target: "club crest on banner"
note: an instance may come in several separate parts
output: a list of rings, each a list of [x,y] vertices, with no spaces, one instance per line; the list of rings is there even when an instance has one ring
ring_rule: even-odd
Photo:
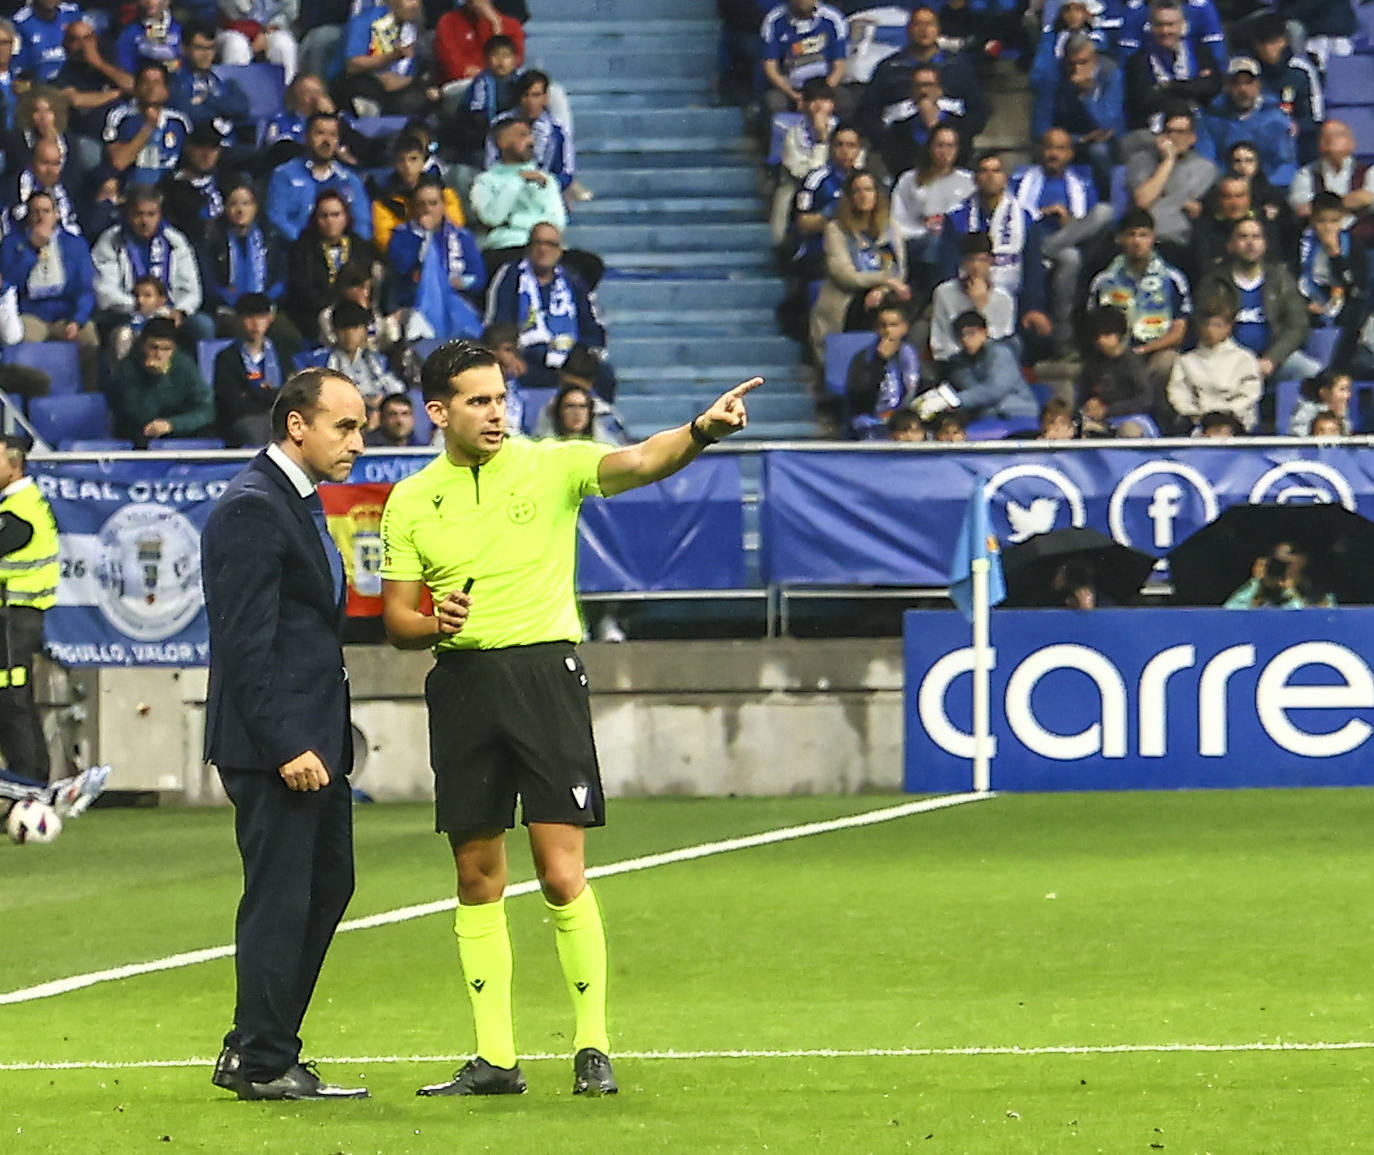
[[[126,635],[142,641],[159,641],[179,633],[193,620],[203,604],[200,576],[199,531],[185,515],[166,505],[144,502],[123,506],[110,516],[98,532],[99,553],[95,568],[97,605],[108,622]]]

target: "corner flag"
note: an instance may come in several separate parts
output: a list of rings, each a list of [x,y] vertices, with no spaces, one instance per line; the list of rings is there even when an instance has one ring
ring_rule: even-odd
[[[986,492],[986,479],[978,475],[963,519],[949,573],[949,597],[967,620],[974,619],[974,572],[984,568],[988,575],[987,606],[997,605],[1006,599],[1007,593],[998,543],[990,527],[989,502]]]

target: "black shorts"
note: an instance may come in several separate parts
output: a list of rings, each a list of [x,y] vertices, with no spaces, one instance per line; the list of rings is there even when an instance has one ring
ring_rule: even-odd
[[[425,689],[436,800],[436,831],[451,834],[514,826],[516,796],[520,797],[522,822],[599,826],[604,823],[604,801],[592,730],[586,674],[572,643],[557,642],[493,650],[443,652],[427,677]]]

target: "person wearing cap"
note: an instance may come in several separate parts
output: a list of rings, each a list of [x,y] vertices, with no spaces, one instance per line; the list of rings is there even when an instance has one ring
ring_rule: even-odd
[[[1294,52],[1290,43],[1285,18],[1274,12],[1266,12],[1256,17],[1250,25],[1250,40],[1254,57],[1261,69],[1260,78],[1262,90],[1297,126],[1296,144],[1299,164],[1310,164],[1318,156],[1318,133],[1326,115],[1325,101],[1320,73],[1308,57]]]
[[[975,310],[984,316],[991,340],[999,340],[1014,337],[1016,329],[1016,302],[1010,293],[992,281],[992,241],[986,233],[975,233],[960,238],[960,265],[958,275],[936,286],[932,297],[930,339],[931,352],[938,366],[954,357],[960,350],[954,327],[955,318],[970,310]]]
[[[1208,107],[1202,118],[1201,150],[1215,157],[1223,156],[1232,145],[1243,140],[1252,143],[1260,154],[1262,170],[1273,185],[1285,189],[1291,184],[1297,168],[1297,157],[1293,123],[1278,105],[1262,93],[1259,64],[1253,57],[1237,56],[1229,62],[1223,92]]]
[[[166,217],[171,224],[189,237],[202,237],[209,225],[219,219],[224,210],[224,196],[220,186],[219,166],[224,142],[218,127],[212,121],[204,121],[193,128],[182,151],[181,165],[174,175],[164,178],[161,184],[164,193]]]
[[[1034,419],[1038,412],[1038,404],[1025,379],[1016,351],[1006,342],[989,340],[987,321],[977,310],[967,310],[954,319],[953,327],[960,349],[948,364],[945,383],[920,395],[914,405],[923,422],[948,409],[957,408],[971,421],[986,418],[1006,420]]]

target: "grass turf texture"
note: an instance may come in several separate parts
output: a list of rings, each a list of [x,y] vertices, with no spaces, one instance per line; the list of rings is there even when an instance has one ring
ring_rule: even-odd
[[[612,1038],[618,1051],[930,1048],[1374,1040],[1368,981],[1374,790],[1016,796],[600,880],[596,885],[610,930]],[[1371,1051],[619,1059],[617,1100],[573,1100],[568,1059],[528,1061],[529,1095],[493,1101],[416,1100],[415,1086],[449,1076],[450,1062],[329,1063],[326,1077],[373,1088],[366,1104],[241,1104],[208,1084],[209,1067],[0,1072],[0,1151],[88,1153],[169,1150],[391,1153],[465,1150],[578,1152],[701,1151],[1367,1152]],[[73,824],[54,847],[0,847],[0,990],[229,941],[238,879],[227,811],[99,811]],[[448,913],[338,937],[304,1031],[309,1056],[462,1055],[472,1042]],[[232,961],[226,959],[0,1009],[0,1063],[175,1060],[214,1056],[232,1004]],[[590,845],[596,863],[875,808],[893,798],[620,801]],[[451,894],[451,864],[421,805],[359,808],[357,916]],[[533,895],[511,899],[518,1042],[525,1053],[567,1053],[571,1017],[543,904]],[[511,878],[529,878],[528,854],[514,841]]]

